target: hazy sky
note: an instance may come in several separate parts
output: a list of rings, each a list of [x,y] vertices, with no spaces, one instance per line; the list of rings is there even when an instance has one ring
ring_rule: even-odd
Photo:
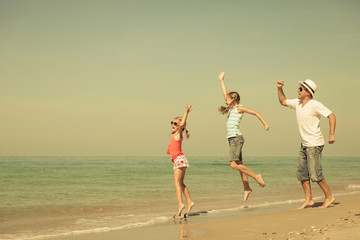
[[[245,115],[241,124],[241,130],[245,137],[244,156],[297,156],[300,141],[294,111],[279,105],[277,97],[276,80],[285,80],[284,92],[288,98],[296,98],[298,82],[310,78],[318,84],[319,88],[315,97],[337,115],[336,143],[325,147],[324,156],[359,156],[358,145],[360,116],[359,105],[360,7],[360,1],[354,0],[264,1],[153,1],[25,0],[0,0],[0,155],[140,155],[161,156],[166,154],[172,118],[183,114],[185,103],[194,105],[187,122],[192,138],[183,141],[183,149],[186,155],[209,156],[228,156],[228,146],[226,138],[226,117],[217,113],[217,108],[224,103],[217,74],[226,71],[225,79],[228,89],[239,91],[242,105],[260,112],[271,126],[269,133],[264,131],[261,122],[251,115]],[[326,139],[328,135],[328,119],[322,119],[321,126]]]

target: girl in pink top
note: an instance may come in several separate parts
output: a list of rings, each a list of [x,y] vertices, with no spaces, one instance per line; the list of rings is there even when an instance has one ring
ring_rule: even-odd
[[[172,161],[174,164],[173,170],[174,174],[174,184],[176,192],[176,195],[178,203],[178,209],[177,216],[181,216],[182,211],[185,207],[185,206],[182,200],[182,194],[184,194],[187,201],[188,208],[187,215],[195,204],[191,199],[189,191],[187,187],[184,183],[184,179],[186,170],[189,165],[187,160],[182,151],[181,146],[183,138],[183,131],[186,130],[187,139],[190,136],[186,127],[186,122],[188,114],[192,109],[192,105],[185,105],[185,112],[183,117],[176,117],[171,123],[171,133],[170,144],[168,145],[168,149],[167,154],[172,155]]]

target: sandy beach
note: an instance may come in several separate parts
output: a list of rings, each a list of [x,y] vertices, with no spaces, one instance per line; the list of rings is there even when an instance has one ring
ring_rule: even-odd
[[[295,209],[284,212],[262,215],[256,215],[240,218],[228,219],[197,225],[192,229],[195,231],[205,231],[204,235],[195,239],[200,240],[225,239],[229,240],[236,239],[282,239],[303,239],[326,240],[345,240],[360,239],[360,195],[356,196],[337,197],[335,204],[325,209],[319,209],[318,206],[322,203],[318,203],[315,207],[299,210]]]
[[[52,238],[47,238],[50,240],[95,240],[99,239],[114,240],[124,239],[129,240],[137,240],[142,239],[153,240],[157,239],[176,240],[216,240],[220,239],[233,240],[240,240],[244,239],[251,240],[294,240],[298,239],[325,240],[351,240],[360,239],[360,195],[351,195],[353,196],[338,197],[335,204],[326,209],[320,209],[316,206],[322,205],[322,202],[317,202],[314,207],[301,210],[294,209],[290,209],[275,213],[255,215],[240,217],[206,221],[198,221],[199,217],[192,217],[186,220],[140,228],[126,229],[126,230],[97,233],[74,235]],[[206,218],[212,218],[209,214]]]

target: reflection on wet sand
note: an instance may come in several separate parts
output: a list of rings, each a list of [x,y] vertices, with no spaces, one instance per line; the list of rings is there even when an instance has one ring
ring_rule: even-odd
[[[192,238],[192,234],[193,234],[192,228],[190,220],[186,218],[180,219],[173,218],[173,223],[178,225],[179,229],[179,240],[190,239]]]

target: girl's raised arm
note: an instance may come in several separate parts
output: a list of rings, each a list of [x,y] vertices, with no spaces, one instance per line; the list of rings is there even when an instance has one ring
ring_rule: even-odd
[[[182,129],[184,125],[185,126],[188,114],[192,109],[192,105],[187,104],[185,107],[185,111],[182,119],[180,123],[180,125],[179,132],[182,133]]]
[[[221,72],[219,75],[219,77],[221,85],[223,95],[225,100],[226,100],[226,98],[228,94],[228,92],[224,81],[225,73],[226,72]]]

